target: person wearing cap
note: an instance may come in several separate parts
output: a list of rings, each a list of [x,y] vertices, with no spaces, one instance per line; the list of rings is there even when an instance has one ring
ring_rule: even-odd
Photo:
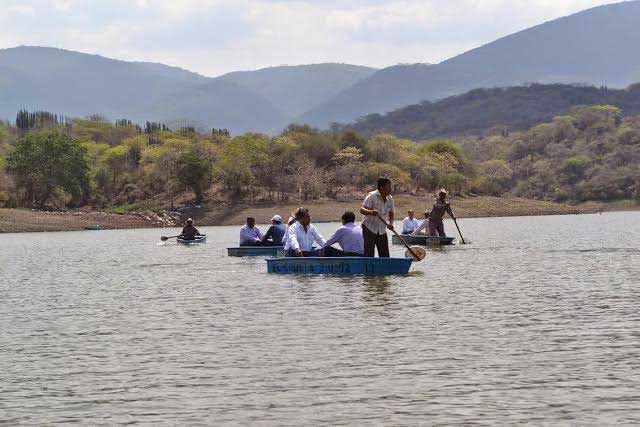
[[[241,227],[240,232],[240,246],[263,246],[262,239],[263,239],[263,235],[259,228],[255,227],[255,219],[252,217],[247,217],[245,225]]]
[[[343,226],[339,228],[325,244],[323,248],[323,255],[327,257],[360,256],[364,255],[364,244],[361,226],[355,224],[355,213],[348,211],[342,215],[342,220]],[[342,249],[340,250],[330,245],[338,243]]]
[[[195,237],[201,235],[197,228],[193,225],[193,219],[189,217],[186,221],[186,225],[184,226],[180,235],[180,239],[181,238],[185,240],[195,240]]]
[[[411,208],[408,212],[408,216],[403,220],[403,225],[402,234],[407,235],[412,233],[417,229],[420,224],[418,220],[414,217],[414,212]]]
[[[266,246],[283,246],[283,240],[287,227],[282,222],[282,217],[279,215],[274,215],[271,220],[272,224],[265,234],[262,239],[262,243]]]
[[[446,201],[447,191],[443,188],[438,191],[437,196],[438,196],[435,200],[429,217],[428,234],[430,236],[438,236],[445,237],[446,235],[444,230],[443,217],[447,212],[453,219],[453,215],[451,211],[450,204]]]
[[[372,258],[375,254],[375,248],[377,247],[379,257],[389,257],[390,255],[386,228],[393,230],[394,214],[395,207],[393,199],[391,195],[392,183],[389,178],[382,177],[377,180],[377,189],[369,193],[364,200],[359,212],[364,215],[362,225],[364,244],[364,256]],[[388,227],[381,218],[385,218],[388,222]]]

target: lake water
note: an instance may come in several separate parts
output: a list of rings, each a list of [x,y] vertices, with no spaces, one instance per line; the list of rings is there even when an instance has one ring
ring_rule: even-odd
[[[474,244],[429,251],[425,261],[413,264],[411,275],[388,277],[267,276],[264,259],[227,258],[225,247],[236,245],[238,227],[201,227],[209,235],[207,245],[190,247],[159,243],[159,236],[172,230],[138,230],[0,235],[0,423],[38,425],[55,423],[181,425],[190,424],[335,425],[496,424],[603,425],[640,423],[640,212],[594,215],[460,220],[462,231]],[[337,225],[319,223],[318,228],[327,236]],[[449,221],[446,229],[451,235],[456,230]],[[405,251],[394,245],[397,256]]]

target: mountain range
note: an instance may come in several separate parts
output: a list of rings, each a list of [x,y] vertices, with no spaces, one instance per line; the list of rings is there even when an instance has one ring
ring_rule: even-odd
[[[634,50],[640,43],[640,0],[597,7],[536,26],[500,39],[437,64],[396,65],[379,70],[347,64],[321,64],[273,67],[255,71],[235,72],[213,78],[178,68],[154,63],[120,61],[99,56],[45,47],[19,47],[0,50],[0,118],[13,119],[18,109],[45,110],[72,116],[85,116],[98,112],[110,119],[126,118],[139,122],[149,120],[162,121],[171,125],[190,124],[200,129],[227,128],[235,134],[250,131],[276,133],[292,122],[326,128],[333,122],[348,123],[371,113],[384,113],[423,101],[433,101],[479,88],[506,87],[532,82],[547,83],[584,83],[621,88],[640,80],[640,51]]]

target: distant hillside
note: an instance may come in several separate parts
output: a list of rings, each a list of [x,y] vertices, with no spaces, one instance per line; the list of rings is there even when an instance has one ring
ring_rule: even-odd
[[[158,64],[127,62],[58,49],[35,47],[20,47],[0,51],[0,117],[13,119],[18,109],[45,110],[72,116],[82,117],[92,113],[100,113],[113,120],[124,117],[137,121],[154,120],[175,121],[180,118],[190,123],[194,122],[205,127],[225,127],[239,133],[249,130],[266,131],[280,128],[286,124],[286,118],[267,100],[255,93],[231,82],[217,81],[181,69]],[[256,120],[256,117],[269,117],[267,121]],[[230,114],[224,109],[232,107],[235,111]]]
[[[640,113],[640,85],[635,85],[627,90],[616,90],[586,86],[564,85],[560,84],[548,85],[533,84],[528,86],[488,89],[476,89],[461,95],[450,97],[437,102],[425,102],[400,109],[384,115],[373,114],[365,117],[353,124],[345,126],[365,135],[387,132],[400,137],[420,140],[448,136],[458,136],[468,134],[479,134],[494,126],[503,125],[512,130],[522,130],[541,122],[549,121],[555,116],[567,114],[573,106],[585,105],[611,104],[622,108],[625,114]]]
[[[373,69],[343,64],[323,64],[294,67],[278,67],[252,72],[234,73],[217,78],[210,78],[182,69],[154,63],[120,61],[99,56],[58,49],[41,47],[19,47],[0,50],[0,118],[13,120],[18,109],[50,111],[71,116],[83,117],[93,113],[99,113],[112,120],[123,117],[139,122],[149,120],[196,125],[202,129],[209,127],[228,128],[234,133],[253,131],[272,133],[283,129],[294,116],[302,113],[374,71]]]
[[[345,90],[328,102],[301,116],[296,122],[324,127],[333,122],[350,122],[369,113],[383,113],[425,100],[434,100],[462,93],[478,87],[504,87],[533,82],[546,83],[585,83],[615,87],[623,87],[640,80],[640,51],[634,48],[640,44],[640,1],[633,1],[598,7],[539,25],[503,38],[433,66],[417,65],[394,66],[378,71],[370,77]]]
[[[254,71],[246,71],[229,73],[218,78],[220,80],[231,81],[248,88],[267,99],[288,116],[292,119],[321,104],[326,102],[345,89],[373,74],[376,70],[372,68],[345,64],[326,63],[309,65],[272,67]]]

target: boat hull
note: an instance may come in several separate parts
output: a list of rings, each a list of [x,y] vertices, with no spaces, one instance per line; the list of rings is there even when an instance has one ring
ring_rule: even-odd
[[[193,240],[187,240],[179,238],[177,238],[177,243],[179,244],[188,245],[201,244],[206,243],[206,236],[198,236]]]
[[[280,257],[284,256],[284,246],[244,246],[242,247],[231,247],[227,248],[228,256],[233,257],[253,257],[257,256],[276,257]]]
[[[408,273],[413,260],[410,258],[385,258],[363,257],[284,257],[280,258],[267,258],[267,270],[269,273],[284,274],[326,274],[349,275],[383,275],[406,274]]]
[[[401,235],[407,244],[412,245],[436,246],[441,245],[452,245],[455,238],[453,237],[426,236],[421,236]],[[402,242],[398,236],[392,235],[392,244],[402,245]]]

